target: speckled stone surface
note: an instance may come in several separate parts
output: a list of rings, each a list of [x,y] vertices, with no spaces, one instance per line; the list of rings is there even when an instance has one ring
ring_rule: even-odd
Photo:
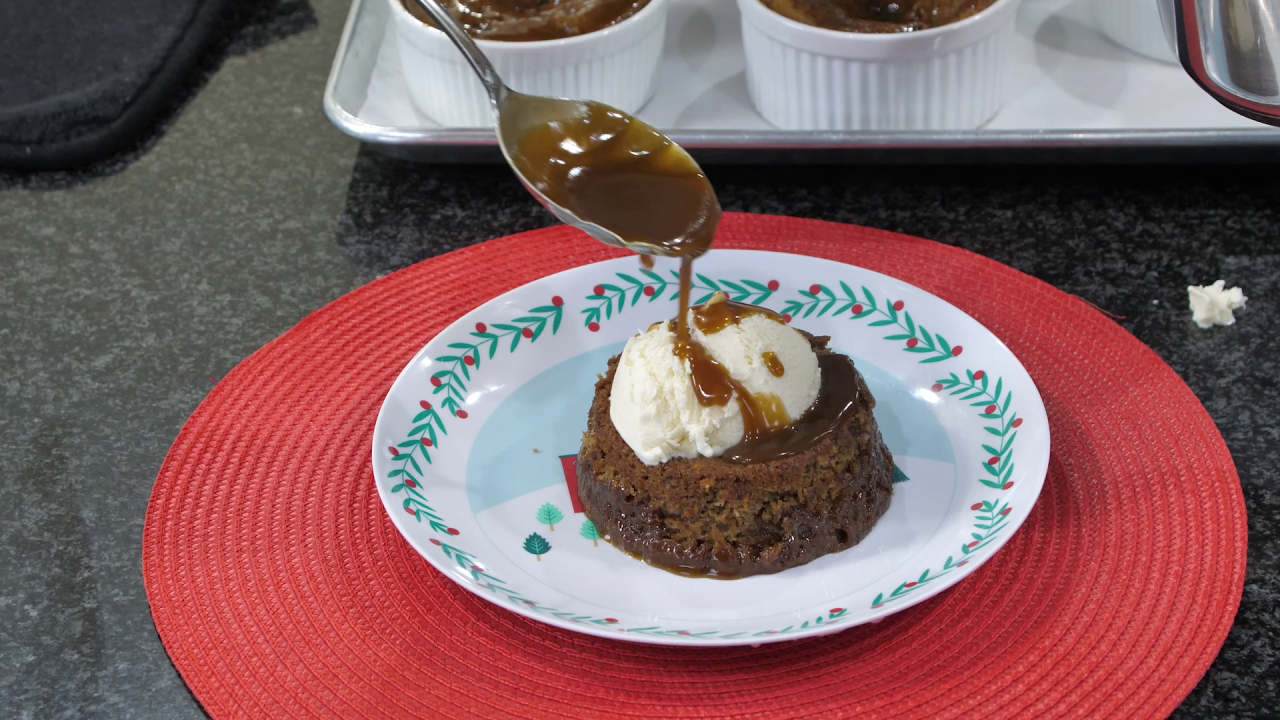
[[[149,490],[167,448],[203,395],[237,362],[315,309],[381,274],[451,249],[551,222],[503,167],[417,166],[385,158],[334,131],[320,112],[321,91],[346,11],[342,1],[246,3],[160,131],[132,152],[83,172],[0,179],[0,716],[22,718],[200,718],[202,712],[168,661],[150,619],[140,574],[140,533]],[[929,237],[993,257],[1097,304],[1161,354],[1192,387],[1220,426],[1239,469],[1250,516],[1249,568],[1240,615],[1218,659],[1175,717],[1272,718],[1279,689],[1280,600],[1280,346],[1275,318],[1280,280],[1280,188],[1269,169],[1252,185],[1231,168],[710,168],[727,209],[825,218]],[[1251,300],[1234,327],[1202,331],[1190,324],[1184,286],[1222,279],[1242,286]]]

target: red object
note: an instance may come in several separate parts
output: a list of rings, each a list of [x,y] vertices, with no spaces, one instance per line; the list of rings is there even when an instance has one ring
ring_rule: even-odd
[[[481,322],[477,322],[475,326],[476,331],[483,333],[487,331],[487,327],[485,323]]]
[[[592,332],[597,332],[600,327],[598,323],[593,321],[588,324],[588,329]]]
[[[765,286],[771,291],[776,291],[779,289],[780,285],[779,281],[775,280],[770,280]]]
[[[474,357],[470,355],[466,355],[463,359],[465,364],[469,366],[473,366],[475,362]]]
[[[792,316],[789,314],[784,314],[782,315],[784,322],[789,324],[792,320]]]
[[[655,290],[653,286],[645,286],[642,291],[645,296],[652,296],[655,294]]]
[[[983,370],[979,370],[974,373],[974,380],[981,380],[985,376],[985,372]]]
[[[214,720],[278,717],[508,718],[512,717],[749,718],[1165,717],[1190,691],[1222,645],[1240,600],[1248,534],[1239,479],[1222,438],[1193,393],[1155,353],[1082,300],[966,250],[876,230],[816,221],[726,213],[716,245],[802,253],[860,265],[921,287],[969,312],[1011,348],[1038,384],[1052,426],[1052,457],[1043,492],[1025,524],[979,570],[933,600],[832,635],[752,648],[668,648],[588,637],[528,620],[473,594],[437,572],[400,537],[377,494],[368,451],[378,410],[393,381],[422,345],[452,321],[500,293],[550,273],[625,254],[562,226],[488,242],[433,258],[375,281],[309,315],[287,334],[253,354],[213,387],[176,439],[157,477],[144,528],[142,566],[156,628],[179,673]],[[931,366],[963,377],[966,359]],[[570,294],[565,314],[575,318],[587,302]],[[941,402],[972,413],[973,423],[989,423],[948,394]],[[999,497],[1000,490],[980,487],[983,500]],[[953,341],[967,338],[928,321]]]
[[[533,329],[526,327],[521,330],[521,333],[524,338],[531,338],[533,335]]]
[[[861,314],[865,308],[860,304],[854,304],[851,309],[851,313],[855,315]]]
[[[462,419],[466,419],[468,416],[467,410],[459,409],[455,414],[457,418]]]
[[[433,377],[429,380],[431,384],[436,387],[440,387],[442,383],[441,379],[438,377]]]
[[[430,402],[425,400],[421,400],[419,404],[423,410],[429,410],[433,407]]]
[[[994,414],[998,409],[997,405],[991,404],[984,408],[984,414]]]
[[[963,351],[963,347],[958,345],[953,347],[951,352],[952,356],[958,357]]]
[[[901,311],[904,307],[904,302],[900,300],[894,302],[892,306],[895,311]]]
[[[603,295],[605,291],[602,285],[595,285],[593,288],[593,294],[599,296]]]
[[[919,340],[913,337],[914,338],[909,338],[906,342],[906,346],[909,348],[914,348],[919,344]]]
[[[562,472],[564,476],[571,501],[572,508],[574,513],[583,513],[584,511],[578,494],[577,481],[577,455],[566,455],[560,457]]]
[[[427,437],[423,437],[421,440],[422,444],[427,447],[432,447],[433,443],[431,439]]]
[[[944,389],[943,385],[939,383],[935,383],[931,388],[934,393],[938,393]]]
[[[1016,418],[1010,425],[1014,428],[1019,428],[1023,424],[1023,420],[1021,418]]]
[[[551,301],[552,305],[558,307],[563,306],[564,301],[561,296],[555,295],[557,296],[553,296]]]
[[[822,289],[819,284],[813,284],[808,289],[810,294],[818,294]]]
[[[972,505],[971,506],[971,510],[976,511],[981,510],[983,506],[983,503],[979,502]]]

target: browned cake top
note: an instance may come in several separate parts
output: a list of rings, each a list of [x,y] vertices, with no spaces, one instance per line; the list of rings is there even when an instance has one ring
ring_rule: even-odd
[[[490,40],[515,41],[533,41],[565,38],[599,30],[629,18],[648,4],[649,0],[443,0],[442,2],[473,37]],[[429,17],[414,0],[400,0],[405,8],[419,20],[432,25]]]
[[[796,21],[832,30],[875,33],[908,32],[942,26],[970,16],[990,6],[994,0],[760,0],[769,8]]]

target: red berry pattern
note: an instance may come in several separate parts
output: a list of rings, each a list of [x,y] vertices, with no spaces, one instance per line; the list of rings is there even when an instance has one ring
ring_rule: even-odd
[[[557,295],[552,297],[551,304],[556,307],[562,307],[564,303],[563,297]]]
[[[779,281],[775,280],[769,280],[766,286],[770,291],[777,291],[780,287]]]
[[[485,323],[481,322],[477,322],[475,325],[475,330],[478,332],[483,333],[487,332],[487,327]]]
[[[1014,481],[1009,478],[1013,471],[1013,443],[1017,430],[1023,423],[1011,409],[1012,395],[1001,379],[992,379],[984,370],[966,371],[963,376],[954,373],[933,383],[931,389],[936,393],[952,397],[973,408],[980,408],[979,417],[986,422],[986,430],[992,437],[986,437],[982,448],[988,452],[978,479],[983,486],[1005,492],[1014,487]],[[1007,521],[1013,510],[1009,503],[998,496],[992,499],[973,502],[969,509],[975,513],[973,531],[961,545],[958,562],[956,555],[947,557],[940,571],[926,570],[916,579],[905,581],[890,592],[877,594],[871,605],[873,609],[900,598],[933,580],[969,563],[967,556],[980,551],[1000,532],[1011,525]],[[963,352],[960,345],[950,349],[953,357]]]
[[[589,323],[587,327],[590,332],[595,332],[599,331],[600,327],[599,323],[593,321],[593,322]]]
[[[878,300],[873,292],[865,286],[856,291],[846,283],[840,281],[837,287],[833,285],[812,284],[807,291],[801,291],[801,298],[786,301],[780,313],[794,317],[804,317],[846,314],[854,319],[867,319],[871,327],[881,327],[891,332],[883,339],[903,342],[903,350],[918,356],[919,363],[935,363],[953,358],[953,348],[943,335],[930,331],[920,324],[905,309],[906,305],[904,300]]]
[[[431,410],[432,406],[430,402],[426,400],[422,400],[419,404],[423,410]]]

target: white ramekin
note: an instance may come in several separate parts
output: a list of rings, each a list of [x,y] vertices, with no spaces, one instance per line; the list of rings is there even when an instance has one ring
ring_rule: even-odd
[[[1156,60],[1171,63],[1177,62],[1165,36],[1156,0],[1093,0],[1092,9],[1095,22],[1104,35],[1123,47]]]
[[[594,32],[563,39],[523,42],[477,40],[478,44],[509,86],[518,91],[541,95],[595,100],[634,113],[650,98],[654,88],[654,78],[663,45],[668,0],[652,0],[646,7],[622,22]],[[457,49],[442,31],[426,25],[409,13],[398,0],[386,0],[391,3],[403,72],[411,99],[420,110],[445,127],[488,127],[494,124],[489,102],[482,85]]]
[[[992,118],[1004,101],[1004,77],[1018,0],[999,0],[979,14],[942,27],[908,33],[858,33],[829,30],[797,22],[776,13],[757,0],[738,0],[747,62],[748,87],[755,106],[770,123],[787,130],[947,130],[976,128]]]

